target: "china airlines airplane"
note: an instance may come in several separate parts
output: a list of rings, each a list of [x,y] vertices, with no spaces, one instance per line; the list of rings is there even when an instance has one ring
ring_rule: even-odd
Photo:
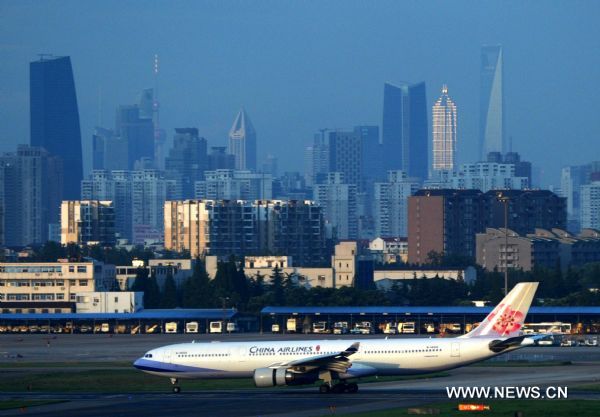
[[[238,378],[253,378],[257,387],[311,384],[321,380],[320,393],[358,392],[357,380],[362,377],[419,374],[446,370],[463,366],[531,345],[538,336],[523,336],[520,331],[537,288],[538,282],[517,284],[477,328],[465,335],[455,338],[368,338],[360,339],[241,342],[226,342],[188,343],[169,345],[151,350],[133,363],[135,367],[147,373],[171,378],[174,393],[180,392],[179,379]]]

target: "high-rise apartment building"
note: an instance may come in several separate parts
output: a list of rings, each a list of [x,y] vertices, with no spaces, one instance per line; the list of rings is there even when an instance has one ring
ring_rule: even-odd
[[[176,185],[175,198],[180,199],[192,198],[194,195],[194,188],[195,182],[203,179],[204,172],[207,168],[208,164],[207,151],[207,142],[205,138],[199,136],[197,128],[175,128],[176,133],[173,140],[173,146],[165,161],[165,167],[168,178],[176,181]]]
[[[322,129],[320,132],[314,135],[313,144],[305,149],[305,179],[307,187],[323,181],[329,171],[329,146],[327,134],[327,129]]]
[[[432,251],[438,254],[455,254],[471,257],[475,256],[475,235],[484,231],[486,224],[486,201],[482,192],[477,190],[462,190],[441,189],[437,190],[419,190],[415,195],[408,198],[408,262],[419,264],[429,262],[429,256]]]
[[[345,183],[354,185],[361,190],[362,158],[362,139],[358,131],[331,131],[328,138],[329,160],[329,168],[328,172],[337,172],[342,173]]]
[[[581,187],[589,184],[595,179],[600,179],[600,160],[586,164],[573,166],[569,166],[562,168],[561,175],[561,187],[560,192],[561,196],[566,198],[568,215],[569,229],[571,231],[578,232],[581,226]]]
[[[313,185],[313,200],[323,208],[323,215],[326,221],[332,228],[333,237],[339,239],[356,239],[358,233],[357,210],[357,185],[347,183],[343,173],[339,172],[329,172],[326,183]]]
[[[432,116],[433,124],[432,128],[433,138],[433,171],[453,171],[456,166],[457,121],[457,108],[455,104],[448,95],[448,90],[446,84],[442,88],[442,94],[435,103],[432,110]]]
[[[111,201],[85,200],[77,201],[63,201],[61,207],[61,242],[64,246],[69,243],[74,243],[80,245],[96,244],[105,245],[114,245],[116,240],[114,226],[114,209]]]
[[[586,228],[600,230],[600,180],[584,185],[580,186],[580,197],[581,219],[581,227]]]
[[[175,181],[165,179],[163,171],[153,170],[126,171],[122,170],[109,171],[103,170],[94,170],[87,180],[82,181],[82,197],[87,200],[103,200],[112,202],[115,214],[115,231],[121,239],[127,239],[136,243],[142,243],[147,236],[162,234],[164,222],[163,210],[165,201],[173,195],[175,188]]]
[[[291,256],[297,265],[309,266],[320,265],[326,261],[324,251],[325,237],[322,210],[319,206],[309,201],[258,200],[253,202],[240,200],[187,200],[185,201],[166,201],[164,211],[165,233],[165,249],[179,251],[189,251],[192,257],[209,255],[224,256],[262,255],[266,254]]]
[[[240,170],[256,170],[256,132],[244,109],[241,109],[235,119],[229,133],[229,153],[234,155],[235,163],[235,169]]]
[[[273,181],[271,174],[257,173],[250,171],[242,171],[221,169],[213,171],[205,171],[205,180],[195,182],[195,199],[226,200],[268,200],[272,199]]]
[[[61,158],[50,154],[42,148],[23,145],[19,145],[16,153],[6,153],[0,156],[0,173],[2,196],[0,202],[2,206],[4,237],[4,245],[9,246],[23,246],[44,243],[49,239],[49,228],[59,223],[59,214],[63,185],[63,162]]]
[[[80,183],[83,177],[83,166],[81,136],[79,117],[72,67],[70,57],[55,57],[43,56],[40,60],[30,63],[30,122],[31,146],[42,147],[52,155],[62,158],[65,176],[62,185],[62,198],[71,199],[79,199]]]
[[[379,237],[406,237],[408,232],[408,197],[414,194],[418,189],[420,184],[407,176],[406,172],[400,171],[388,171],[388,182],[374,183],[374,192],[373,209],[375,225],[375,235]]]
[[[489,152],[501,152],[506,151],[504,118],[505,116],[503,72],[503,53],[502,46],[498,45],[482,46],[481,53],[480,82],[480,146],[481,158],[484,159]]]
[[[428,125],[426,95],[426,89],[425,82],[411,85],[403,84],[397,86],[388,83],[384,84],[384,97],[382,135],[383,157],[382,162],[386,171],[393,170],[404,170],[409,176],[424,179],[428,177]]]

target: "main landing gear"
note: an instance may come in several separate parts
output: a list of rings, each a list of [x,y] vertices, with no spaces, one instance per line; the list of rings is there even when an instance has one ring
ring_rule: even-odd
[[[342,382],[332,385],[327,383],[323,384],[319,387],[319,392],[324,394],[331,393],[337,393],[335,394],[344,393],[354,393],[358,392],[358,385],[355,383],[347,383],[342,381]]]
[[[172,390],[173,392],[173,393],[177,394],[181,392],[181,388],[177,385],[178,383],[178,379],[176,378],[170,378],[171,382],[171,383],[173,386]]]

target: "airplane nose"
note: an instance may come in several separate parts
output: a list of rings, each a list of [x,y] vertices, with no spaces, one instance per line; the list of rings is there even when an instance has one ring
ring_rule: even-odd
[[[141,365],[141,358],[138,359],[133,362],[133,366],[137,368],[139,368]]]

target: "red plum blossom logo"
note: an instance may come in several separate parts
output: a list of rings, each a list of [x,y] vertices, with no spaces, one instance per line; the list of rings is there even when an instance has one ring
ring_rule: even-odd
[[[493,330],[501,336],[505,336],[517,331],[522,327],[521,322],[524,316],[520,311],[511,309],[509,305],[500,304],[497,309],[497,312],[495,311],[490,314],[490,321],[494,320],[494,317],[497,316],[493,325]],[[498,312],[502,312],[499,315]]]

